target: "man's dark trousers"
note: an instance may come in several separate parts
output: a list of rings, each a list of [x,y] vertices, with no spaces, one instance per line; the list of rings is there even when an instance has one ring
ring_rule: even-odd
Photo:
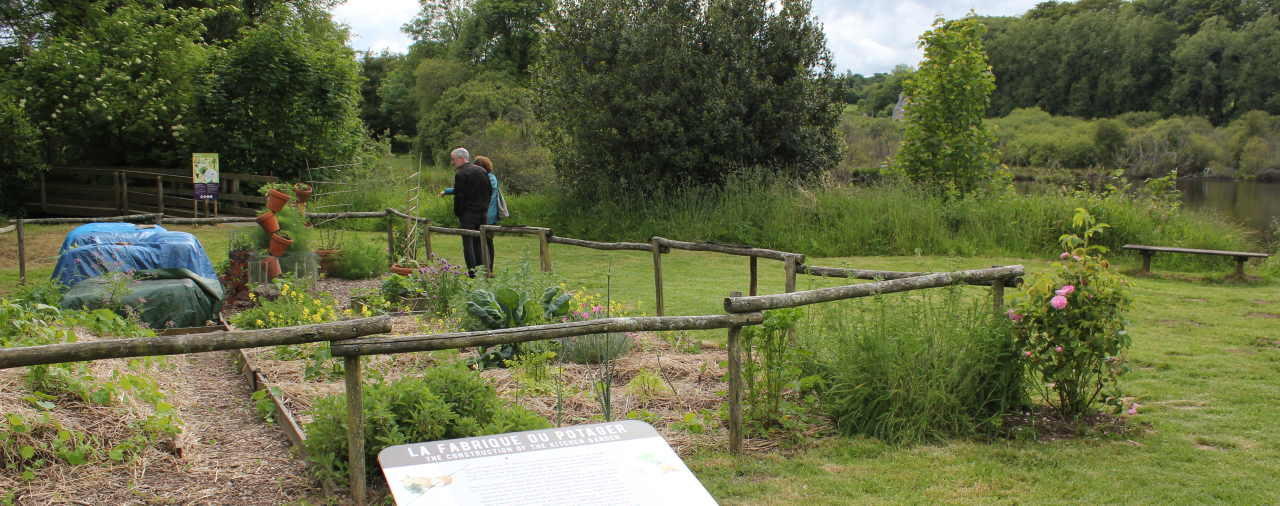
[[[465,263],[467,267],[468,276],[474,277],[475,269],[477,266],[486,265],[482,256],[480,237],[462,236]],[[484,214],[474,214],[468,213],[460,217],[460,228],[478,231],[485,220]]]

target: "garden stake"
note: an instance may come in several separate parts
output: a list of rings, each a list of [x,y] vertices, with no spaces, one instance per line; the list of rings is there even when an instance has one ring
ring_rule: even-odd
[[[749,259],[749,270],[750,274],[749,295],[752,296],[758,295],[758,257],[752,255]]]
[[[395,265],[397,260],[395,253],[394,242],[394,236],[393,215],[389,209],[385,212],[387,229],[387,246],[389,265]]]
[[[543,230],[539,232],[539,250],[542,272],[552,272],[552,267],[549,246],[549,240],[550,230]]]
[[[366,501],[366,493],[364,448],[363,407],[361,375],[361,356],[348,356],[344,357],[345,385],[348,413],[348,461],[350,476],[350,486],[353,500],[357,506],[363,506]]]

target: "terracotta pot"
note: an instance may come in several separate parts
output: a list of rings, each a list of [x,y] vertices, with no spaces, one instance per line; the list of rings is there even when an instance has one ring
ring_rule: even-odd
[[[273,279],[281,275],[282,271],[278,258],[274,256],[270,256],[262,258],[262,263],[266,271],[268,280]]]
[[[319,264],[321,271],[328,273],[332,271],[340,251],[339,249],[320,249],[315,251],[315,252],[319,258]]]
[[[289,195],[274,189],[268,191],[266,207],[274,213],[279,213],[291,198]]]
[[[286,252],[293,242],[293,239],[287,239],[277,233],[278,234],[272,234],[269,249],[272,256],[277,257],[281,256]]]
[[[294,189],[294,193],[298,200],[300,204],[306,203],[309,199],[313,192],[312,186],[307,185],[303,185],[307,188],[304,190],[300,190],[295,187]]]
[[[411,275],[414,271],[414,269],[410,267],[404,267],[397,265],[393,265],[389,268],[393,273],[406,276]]]
[[[280,229],[277,217],[274,212],[269,211],[257,216],[256,221],[260,226],[268,235],[272,235]]]

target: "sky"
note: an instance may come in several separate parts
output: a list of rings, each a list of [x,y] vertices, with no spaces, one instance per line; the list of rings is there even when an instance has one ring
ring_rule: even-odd
[[[955,18],[963,16],[973,9],[978,15],[991,16],[1020,15],[1042,0],[813,0],[813,12],[824,26],[829,48],[833,55],[837,72],[851,71],[865,75],[889,71],[899,64],[916,65],[924,54],[915,46],[918,36],[929,28],[936,17]],[[349,0],[333,9],[334,19],[351,27],[352,46],[359,50],[375,50],[388,49],[394,52],[405,52],[411,42],[399,27],[415,16],[418,10],[418,0]]]

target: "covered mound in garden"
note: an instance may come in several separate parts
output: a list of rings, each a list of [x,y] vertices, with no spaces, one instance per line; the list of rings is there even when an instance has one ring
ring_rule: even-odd
[[[216,279],[214,268],[199,240],[189,233],[167,231],[163,227],[122,223],[92,223],[80,226],[68,233],[59,251],[59,258],[51,278],[69,287],[88,279],[110,272],[121,272],[153,269],[182,268],[209,279]]]
[[[78,283],[65,294],[60,304],[65,309],[93,309],[129,306],[136,309],[141,320],[154,329],[204,326],[206,321],[217,321],[223,298],[222,286],[214,279],[202,277],[186,269],[153,269],[134,272],[122,286],[111,276],[99,276]]]

